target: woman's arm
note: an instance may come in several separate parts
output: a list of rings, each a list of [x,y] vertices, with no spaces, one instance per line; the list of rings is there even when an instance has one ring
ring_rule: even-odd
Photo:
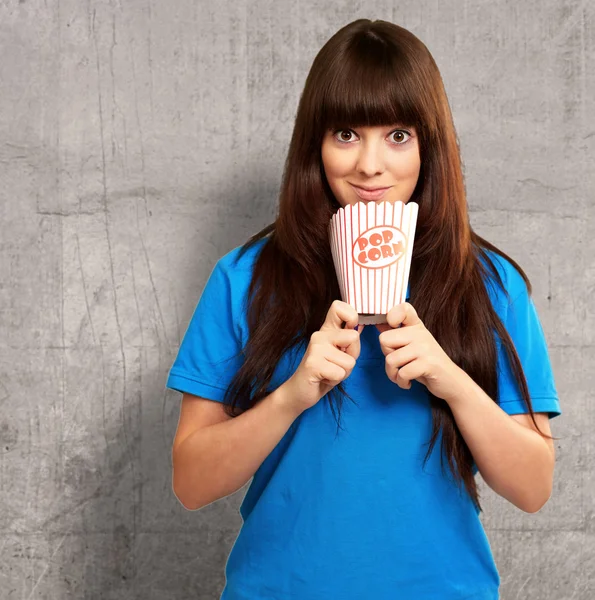
[[[175,495],[187,510],[197,510],[237,491],[251,479],[259,467],[280,441],[301,412],[292,406],[295,404],[286,382],[238,416],[194,431],[175,447],[172,452],[173,475],[172,482]]]
[[[497,493],[525,512],[532,513],[539,511],[551,497],[555,462],[555,452],[552,440],[544,438],[535,430],[529,414],[508,416],[483,390],[478,384],[461,369],[461,384],[453,395],[446,399],[453,414],[458,427],[476,462],[478,469],[486,483]],[[535,413],[535,420],[543,433],[551,435],[548,413]]]

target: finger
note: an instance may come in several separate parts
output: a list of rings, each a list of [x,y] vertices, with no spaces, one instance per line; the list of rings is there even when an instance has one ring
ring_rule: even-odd
[[[411,381],[419,377],[417,364],[415,361],[411,361],[398,367],[397,368],[393,362],[392,366],[388,360],[385,365],[385,370],[389,379],[403,389],[411,389]]]
[[[340,350],[332,346],[328,347],[328,351],[325,355],[325,359],[343,368],[347,373],[351,371],[355,365],[355,358],[347,353]]]
[[[349,304],[339,300],[334,300],[327,314],[325,321],[320,329],[342,329],[345,322],[345,329],[354,329],[358,322],[359,317],[356,309]]]
[[[406,327],[420,323],[421,321],[414,307],[408,301],[392,307],[386,316],[388,325],[394,328],[401,326]]]
[[[361,350],[360,341],[360,332],[350,329],[346,329],[342,330],[328,330],[326,333],[331,336],[329,339],[334,347],[356,359],[358,358]]]
[[[347,347],[355,342],[359,341],[360,334],[357,330],[351,329],[328,329],[322,332],[322,333],[331,344],[339,349]]]
[[[409,368],[405,369],[407,366],[406,364],[397,370],[395,381],[401,388],[406,390],[411,388],[411,383],[412,375]]]
[[[419,354],[413,344],[409,344],[396,350],[393,350],[388,353],[385,360],[388,365],[392,368],[401,368],[419,358]]]
[[[412,345],[418,338],[419,332],[411,327],[409,328],[400,327],[395,329],[391,328],[386,332],[382,332],[379,336],[378,339],[380,347],[384,355],[386,356],[396,349],[407,347]]]
[[[391,329],[390,333],[384,333],[380,335],[378,339],[381,350],[385,357],[389,355],[398,349],[406,347],[408,344],[412,344],[410,340],[406,340],[395,331]]]
[[[320,371],[319,375],[322,381],[328,383],[334,384],[341,381],[345,378],[346,374],[345,370],[341,367],[330,361],[325,361]]]
[[[342,350],[350,346],[359,344],[360,332],[354,329],[332,329],[321,330],[313,333],[311,339],[318,344],[330,345],[339,349]]]

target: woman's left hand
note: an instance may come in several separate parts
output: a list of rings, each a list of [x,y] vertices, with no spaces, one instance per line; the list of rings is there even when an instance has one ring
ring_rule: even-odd
[[[377,324],[376,328],[381,332],[379,339],[382,351],[385,356],[385,370],[390,380],[404,389],[411,389],[411,380],[415,379],[425,385],[432,394],[447,401],[456,391],[467,375],[457,364],[453,362],[423,323],[410,303],[405,302],[392,308],[387,314],[388,324]]]

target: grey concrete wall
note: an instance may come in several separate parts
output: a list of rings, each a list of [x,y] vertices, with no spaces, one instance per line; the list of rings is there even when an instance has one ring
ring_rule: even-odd
[[[225,562],[241,523],[237,510],[245,490],[194,513],[185,510],[172,494],[170,452],[181,396],[164,388],[165,378],[208,274],[218,258],[272,220],[281,172],[300,92],[315,53],[338,28],[358,17],[383,18],[409,28],[429,46],[443,74],[461,142],[473,227],[519,261],[534,283],[534,298],[547,336],[564,414],[551,424],[558,437],[555,493],[539,514],[523,514],[480,482],[485,511],[483,519],[502,578],[502,599],[583,600],[595,597],[594,446],[595,333],[593,293],[595,289],[594,192],[595,118],[594,3],[565,0],[443,2],[439,0],[390,2],[230,1],[3,0],[0,4],[0,408],[0,599],[217,599],[223,586]]]

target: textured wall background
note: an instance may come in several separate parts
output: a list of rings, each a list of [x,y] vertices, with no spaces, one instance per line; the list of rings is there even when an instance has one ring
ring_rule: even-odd
[[[442,71],[461,142],[472,222],[477,231],[521,263],[534,284],[534,299],[546,333],[564,414],[551,423],[557,449],[555,490],[548,504],[537,514],[524,514],[480,482],[485,511],[483,519],[502,577],[502,599],[585,600],[595,597],[594,439],[595,341],[594,311],[595,129],[594,3],[557,0],[443,2],[439,0],[388,2],[238,1],[6,0],[0,1],[0,245],[0,599],[218,599],[224,583],[224,565],[240,526],[241,492],[196,512],[185,511],[171,490],[171,448],[181,396],[164,388],[165,379],[200,293],[216,260],[273,219],[280,177],[301,89],[315,53],[338,28],[358,17],[387,19],[408,28],[426,43]]]

